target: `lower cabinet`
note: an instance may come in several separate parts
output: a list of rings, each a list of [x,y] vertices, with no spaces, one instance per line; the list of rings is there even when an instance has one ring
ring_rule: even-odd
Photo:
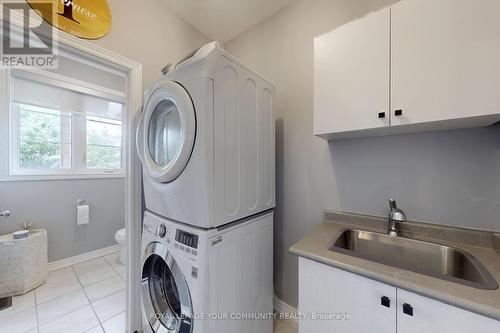
[[[425,332],[434,333],[469,333],[473,332],[482,333],[500,333],[500,322],[490,318],[452,306],[436,300],[403,290],[398,288],[397,291],[397,333],[420,333]],[[413,315],[404,313],[404,308],[409,312],[413,311]]]
[[[299,333],[363,333],[367,332],[400,333],[468,333],[472,332],[491,333],[500,333],[500,322],[444,303],[348,272],[304,258],[299,258],[299,311],[301,315],[299,323]]]
[[[299,333],[362,333],[371,332],[396,333],[396,288],[391,286],[306,259],[300,257],[299,262],[299,312],[306,317],[300,318],[299,323]],[[311,317],[322,315],[333,314],[347,314],[348,318],[319,319]],[[382,300],[388,301],[382,306]]]

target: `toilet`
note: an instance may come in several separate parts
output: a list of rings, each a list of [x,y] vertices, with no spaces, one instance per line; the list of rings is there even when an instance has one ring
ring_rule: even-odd
[[[118,244],[120,248],[119,264],[120,263],[124,265],[126,264],[126,232],[125,228],[118,230],[115,235],[115,239]]]

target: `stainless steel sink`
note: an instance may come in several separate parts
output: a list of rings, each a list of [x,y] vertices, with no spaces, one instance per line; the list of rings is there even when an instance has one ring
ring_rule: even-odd
[[[461,284],[481,289],[493,290],[498,288],[498,284],[482,264],[477,259],[467,252],[443,245],[400,237],[396,237],[384,234],[352,229],[345,229],[339,236],[330,250],[336,252],[415,272]]]

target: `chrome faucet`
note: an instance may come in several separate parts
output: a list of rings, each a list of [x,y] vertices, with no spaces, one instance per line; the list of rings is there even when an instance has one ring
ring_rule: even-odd
[[[395,200],[393,199],[389,199],[390,209],[388,224],[388,234],[392,236],[399,236],[399,223],[407,221],[406,220],[406,216],[405,214],[402,210],[398,208]]]

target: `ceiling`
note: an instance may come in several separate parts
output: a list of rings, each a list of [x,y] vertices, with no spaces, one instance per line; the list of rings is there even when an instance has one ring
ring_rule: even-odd
[[[211,39],[218,40],[225,43],[264,20],[296,0],[163,0],[169,5],[173,12],[188,22]]]

